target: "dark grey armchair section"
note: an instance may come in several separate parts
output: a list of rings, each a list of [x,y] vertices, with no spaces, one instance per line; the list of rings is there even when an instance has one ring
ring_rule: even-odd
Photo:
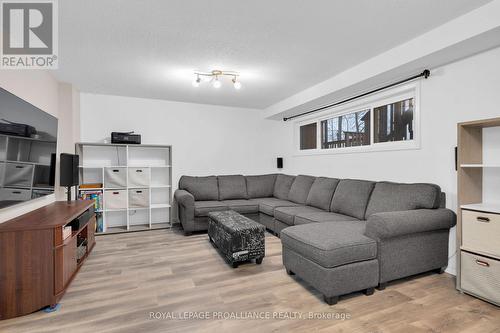
[[[423,209],[377,213],[370,216],[366,222],[365,236],[377,241],[379,266],[380,266],[379,288],[383,289],[388,281],[393,280],[427,271],[436,270],[443,272],[448,263],[448,249],[449,231],[456,223],[456,214],[448,209],[438,208],[440,209]]]

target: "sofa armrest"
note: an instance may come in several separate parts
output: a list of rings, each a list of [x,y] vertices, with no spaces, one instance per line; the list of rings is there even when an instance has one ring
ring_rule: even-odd
[[[373,239],[386,239],[411,234],[438,230],[449,229],[456,224],[456,214],[450,209],[423,209],[404,211],[378,213],[371,215],[368,219],[366,226],[365,235]]]
[[[186,190],[181,190],[177,189],[174,194],[174,197],[178,205],[178,213],[179,219],[185,231],[191,231],[194,227],[194,217],[195,213],[194,196]]]
[[[177,189],[174,194],[174,197],[177,202],[185,208],[193,207],[194,210],[194,196],[190,193],[188,191],[184,190]]]

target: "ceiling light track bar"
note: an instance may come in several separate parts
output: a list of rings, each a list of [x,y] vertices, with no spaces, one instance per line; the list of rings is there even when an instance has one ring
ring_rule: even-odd
[[[282,121],[285,121],[300,117],[317,112],[330,108],[358,99],[389,88],[417,79],[422,77],[426,79],[430,76],[430,70],[426,69],[424,71],[418,74],[396,82],[386,85],[358,95],[336,102],[327,105],[308,111],[295,115],[288,117],[284,117]]]
[[[225,71],[221,71],[215,70],[211,72],[197,72],[199,71],[194,72],[195,75],[206,76],[226,76],[237,77],[241,75],[237,72]]]

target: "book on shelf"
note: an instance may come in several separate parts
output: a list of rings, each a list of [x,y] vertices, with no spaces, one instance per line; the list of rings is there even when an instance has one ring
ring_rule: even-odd
[[[94,200],[94,208],[96,212],[102,211],[103,207],[103,195],[102,191],[98,190],[81,190],[79,193],[79,199],[84,200]]]
[[[79,185],[79,187],[81,190],[92,189],[96,189],[104,187],[102,183],[86,183],[88,184],[83,184]]]

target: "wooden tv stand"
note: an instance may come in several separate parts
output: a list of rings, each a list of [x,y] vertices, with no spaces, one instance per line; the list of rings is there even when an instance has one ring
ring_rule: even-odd
[[[95,245],[95,238],[94,234],[96,221],[93,209],[93,201],[59,201],[0,224],[0,320],[19,316],[31,313],[48,306],[54,306],[60,301],[70,283]],[[89,214],[88,219],[84,219],[78,230],[73,230],[69,238],[63,239],[63,228],[75,219],[85,213]],[[83,239],[87,241],[85,253],[81,259],[77,261],[77,241]]]

